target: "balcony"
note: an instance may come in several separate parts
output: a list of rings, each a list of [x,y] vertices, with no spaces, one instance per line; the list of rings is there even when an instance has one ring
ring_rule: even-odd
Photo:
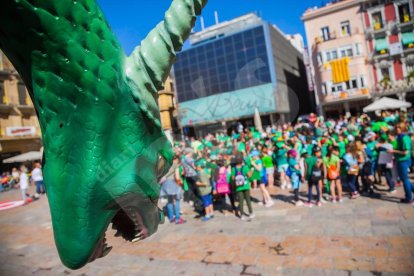
[[[414,14],[406,14],[401,17],[399,22],[397,24],[400,29],[404,29],[408,27],[412,27],[414,24]]]
[[[407,78],[406,80],[388,81],[384,81],[380,84],[378,84],[374,87],[372,93],[370,93],[374,96],[385,96],[390,95],[401,94],[410,92],[414,91],[414,78]]]
[[[399,23],[395,21],[389,21],[385,23],[384,24],[379,22],[375,23],[375,25],[370,27],[365,30],[365,35],[367,40],[372,40],[379,37],[383,37],[387,36],[387,32],[389,32],[392,34],[398,34],[401,30],[401,25],[397,24]]]
[[[345,101],[359,100],[360,99],[370,98],[370,94],[368,89],[354,89],[350,90],[333,93],[325,96],[323,100],[324,103],[329,103]]]

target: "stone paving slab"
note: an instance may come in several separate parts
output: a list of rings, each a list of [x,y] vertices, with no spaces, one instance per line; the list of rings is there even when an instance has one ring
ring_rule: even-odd
[[[402,194],[401,188],[397,194],[384,200],[361,197],[356,200],[345,199],[342,204],[325,204],[321,207],[308,208],[304,207],[298,208],[287,202],[279,201],[270,209],[254,204],[256,218],[249,222],[242,221],[231,215],[225,216],[217,211],[216,218],[206,223],[194,218],[189,206],[184,205],[184,210],[188,223],[184,225],[165,224],[161,226],[157,234],[137,244],[129,243],[119,238],[114,238],[112,229],[107,231],[108,243],[114,247],[112,251],[107,257],[98,260],[77,271],[72,271],[64,267],[60,262],[54,244],[47,199],[45,197],[27,206],[0,212],[0,275],[200,275],[414,275],[414,207],[395,203]],[[0,201],[19,199],[19,191],[11,191],[0,194]],[[273,189],[272,193],[274,197],[281,195],[285,198],[290,196],[290,192]],[[252,191],[255,197],[260,198],[256,191]]]

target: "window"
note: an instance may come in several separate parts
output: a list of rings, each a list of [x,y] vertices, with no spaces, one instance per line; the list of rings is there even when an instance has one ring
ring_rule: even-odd
[[[347,36],[351,35],[350,22],[348,21],[343,21],[345,22],[341,22],[341,32],[342,36]]]
[[[327,95],[327,83],[323,83],[322,86],[322,93],[323,95]]]
[[[172,92],[176,91],[174,89],[174,83],[172,82],[170,82],[170,91]]]
[[[381,12],[375,12],[377,13],[373,13],[372,15],[374,30],[379,30],[383,28],[383,23],[382,16]]]
[[[27,97],[25,85],[22,83],[18,83],[18,88],[19,100],[19,104],[22,105],[27,105],[26,97]]]
[[[355,55],[358,56],[362,55],[362,47],[361,43],[356,43],[355,46]]]
[[[366,76],[360,76],[360,88],[366,88],[367,86]]]
[[[317,59],[318,65],[324,64],[323,63],[323,58],[321,53],[319,51],[317,54]]]
[[[356,89],[358,88],[357,78],[352,78],[352,79],[346,82],[346,86],[347,90]]]
[[[351,45],[347,46],[346,46],[339,49],[340,55],[340,57],[352,57],[353,55],[353,50]]]
[[[406,3],[398,6],[398,11],[399,15],[400,23],[406,23],[411,21],[411,19],[409,3]]]
[[[338,58],[338,53],[336,49],[332,49],[334,50],[328,50],[326,53],[325,51],[326,60],[325,58],[326,62],[332,61],[330,60],[334,60]]]
[[[0,102],[1,104],[5,104],[5,97],[4,82],[2,81],[0,81]]]
[[[386,77],[390,78],[390,73],[389,68],[381,68],[381,70],[382,78],[386,78]]]
[[[326,41],[330,40],[330,34],[329,27],[324,27],[322,28],[321,29],[321,37],[322,37],[324,41]]]
[[[344,90],[343,88],[343,84],[341,83],[339,84],[333,84],[331,88],[331,92],[334,93],[338,93],[343,91]]]

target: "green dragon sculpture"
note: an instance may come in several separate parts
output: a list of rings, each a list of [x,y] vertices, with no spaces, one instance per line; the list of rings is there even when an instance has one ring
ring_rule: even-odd
[[[42,132],[44,147],[44,179],[51,212],[55,241],[62,262],[71,269],[77,269],[94,260],[108,254],[111,248],[106,245],[105,233],[110,223],[117,231],[116,236],[135,242],[154,233],[163,218],[157,206],[159,191],[159,178],[169,169],[173,153],[169,142],[161,129],[156,91],[160,91],[175,59],[175,55],[189,35],[196,19],[208,0],[174,0],[166,13],[164,21],[157,25],[133,52],[131,56],[127,57],[105,19],[95,0],[2,0],[0,11],[0,47],[12,62],[27,86],[38,116]]]

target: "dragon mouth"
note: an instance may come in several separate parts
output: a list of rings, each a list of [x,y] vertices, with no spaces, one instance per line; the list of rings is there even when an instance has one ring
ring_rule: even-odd
[[[148,237],[152,234],[153,230],[149,230],[145,223],[145,216],[149,217],[148,216],[148,209],[146,208],[143,210],[137,206],[122,206],[115,215],[111,221],[112,225],[112,229],[117,232],[113,235],[116,237],[120,237],[129,242],[136,243]],[[89,262],[92,262],[97,259],[107,256],[112,249],[112,246],[108,246],[106,237],[106,233],[104,233],[98,242],[90,258],[89,257]],[[158,215],[158,208],[152,208],[152,216]],[[155,224],[162,223],[161,219]]]

